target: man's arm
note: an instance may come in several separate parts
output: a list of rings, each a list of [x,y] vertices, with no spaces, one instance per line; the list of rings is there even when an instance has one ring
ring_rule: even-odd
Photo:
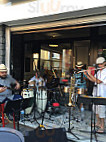
[[[88,75],[86,71],[84,73],[90,81],[94,82],[94,80]]]
[[[102,81],[98,79],[91,74],[91,70],[87,70],[86,76],[87,76],[89,80],[98,84],[102,83]],[[88,73],[88,74],[87,75],[87,73]]]
[[[16,83],[15,89],[17,90],[20,89],[20,83],[19,85],[18,81],[14,82]]]
[[[14,88],[15,89],[17,90],[20,89],[20,85],[19,82],[10,75],[8,75],[8,77],[10,81],[11,84],[16,84]]]
[[[96,82],[98,84],[102,83],[102,81],[98,79],[91,74],[89,74],[90,78],[94,81],[92,82]]]

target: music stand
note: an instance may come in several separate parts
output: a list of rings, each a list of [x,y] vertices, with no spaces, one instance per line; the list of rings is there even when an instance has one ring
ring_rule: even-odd
[[[83,95],[78,97],[78,101],[79,103],[82,102],[87,104],[91,104],[89,105],[93,106],[93,104],[96,105],[106,105],[106,98],[100,97],[95,97]],[[94,125],[94,130],[93,132],[92,126],[93,122],[92,124],[93,120],[93,114],[95,116],[95,113],[93,113],[93,109],[92,107],[91,114],[91,134],[90,141],[92,142],[92,135],[93,133],[97,142],[96,130],[95,132],[95,127]],[[94,118],[94,123],[95,121],[95,117]]]
[[[67,107],[69,107],[69,127],[67,132],[71,134],[79,140],[79,136],[78,138],[72,131],[74,127],[70,128],[70,123],[71,113],[71,109],[73,106],[72,105]],[[69,141],[70,141],[70,140],[69,139]]]
[[[4,109],[4,113],[13,113],[14,129],[15,127],[15,116],[17,119],[17,128],[19,131],[19,120],[18,122],[19,118],[19,113],[21,109],[22,99],[18,99],[20,100],[9,100],[6,104],[6,105]]]
[[[29,97],[31,98],[26,98],[22,100],[21,109],[22,110],[26,111],[25,110],[25,109],[30,108],[32,106],[34,99],[34,97]],[[22,120],[25,121],[27,119]],[[27,121],[29,121],[28,119]]]
[[[29,97],[31,98],[26,98],[22,100],[21,109],[24,110],[27,108],[32,106],[33,101],[34,97]]]
[[[20,116],[20,112],[21,110],[25,110],[27,108],[31,106],[31,103],[28,102],[32,101],[33,97],[29,97],[31,98],[22,99],[14,100],[9,100],[6,104],[6,105],[4,109],[4,113],[8,112],[6,113],[10,112],[8,113],[13,113],[14,117],[13,119],[14,119],[15,122],[15,120],[14,118],[16,117],[17,119],[17,128],[19,131],[19,124]]]

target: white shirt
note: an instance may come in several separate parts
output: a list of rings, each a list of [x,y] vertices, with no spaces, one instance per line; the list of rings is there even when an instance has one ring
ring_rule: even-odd
[[[102,69],[104,70],[99,70],[97,73],[97,79],[99,79],[101,81],[103,82],[99,84],[97,84],[97,92],[95,87],[94,86],[93,92],[93,96],[95,96],[106,97],[106,68]],[[96,75],[95,76],[96,78]],[[96,96],[96,94],[97,94],[97,95]]]
[[[45,82],[44,82],[43,78],[39,77],[41,78],[36,78],[35,76],[33,77],[28,81],[30,82],[31,81],[35,81],[35,86],[37,87],[41,86],[45,86]]]

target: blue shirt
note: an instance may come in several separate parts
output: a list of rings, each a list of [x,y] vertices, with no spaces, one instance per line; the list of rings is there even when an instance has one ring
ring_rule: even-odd
[[[81,73],[76,73],[75,76],[75,87],[78,88],[84,88],[85,90],[86,86],[86,80],[83,78],[87,78],[86,75],[84,75],[83,71],[82,73],[80,72]]]
[[[12,88],[11,87],[12,82],[13,84],[17,81],[13,78],[12,77],[11,75],[7,75],[7,77],[5,79],[1,78],[0,79],[0,84],[4,86]],[[6,91],[0,93],[0,101],[7,97],[7,98],[11,98],[12,96],[12,90],[8,89],[4,90]]]

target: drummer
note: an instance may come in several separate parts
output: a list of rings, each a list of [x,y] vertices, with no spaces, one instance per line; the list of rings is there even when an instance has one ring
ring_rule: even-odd
[[[39,71],[37,70],[36,69],[35,75],[27,82],[29,82],[29,86],[35,86],[37,89],[42,86],[45,86],[46,84],[44,80],[41,76]]]

